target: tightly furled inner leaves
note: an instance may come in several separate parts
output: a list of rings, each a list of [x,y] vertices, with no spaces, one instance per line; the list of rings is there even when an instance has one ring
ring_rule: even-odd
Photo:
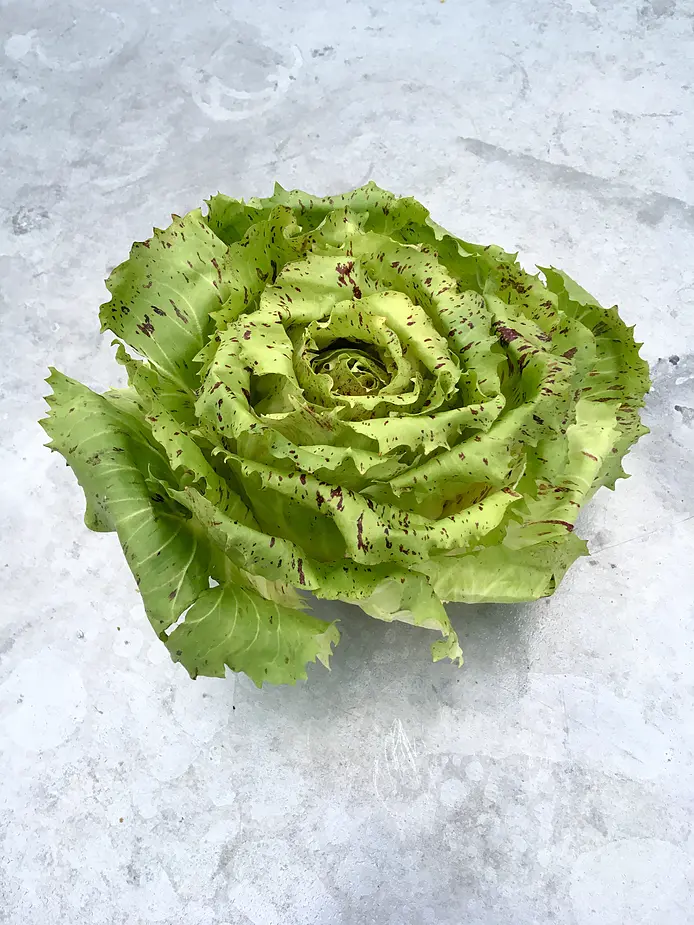
[[[117,335],[117,359],[127,370],[128,386],[100,395],[54,370],[46,429],[53,448],[64,455],[85,490],[89,528],[117,532],[155,631],[191,675],[223,676],[226,667],[247,673],[256,683],[294,683],[317,658],[327,665],[338,629],[308,613],[302,592],[357,604],[376,619],[402,621],[440,631],[432,656],[463,660],[442,601],[526,601],[549,595],[586,546],[573,531],[578,511],[602,484],[613,488],[628,448],[644,431],[638,413],[649,385],[647,366],[615,308],[606,309],[558,269],[543,269],[544,279],[528,274],[502,249],[465,243],[435,224],[422,204],[369,185],[340,196],[320,198],[276,188],[273,197],[244,203],[219,194],[211,199],[206,217],[197,209],[134,248],[106,282],[112,297],[101,309],[102,327]]]

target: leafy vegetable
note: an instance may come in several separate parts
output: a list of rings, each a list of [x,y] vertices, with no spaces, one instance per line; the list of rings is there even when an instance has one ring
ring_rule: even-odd
[[[106,282],[112,298],[101,307],[102,327],[117,335],[117,358],[127,371],[128,387],[99,394],[53,370],[49,417],[41,423],[85,490],[89,528],[117,532],[156,634],[193,677],[242,670],[256,682],[294,683],[317,658],[327,666],[337,628],[308,614],[303,590],[325,599],[355,602],[376,619],[404,621],[440,632],[432,656],[462,662],[462,653],[441,601],[526,601],[549,595],[586,546],[573,532],[578,511],[602,484],[614,488],[625,452],[645,430],[638,417],[650,381],[629,327],[559,270],[545,269],[543,279],[525,273],[508,252],[463,242],[434,223],[423,206],[370,185],[341,196],[318,198],[276,187],[273,197],[243,203],[218,194],[209,201],[207,215],[196,209],[134,248]]]

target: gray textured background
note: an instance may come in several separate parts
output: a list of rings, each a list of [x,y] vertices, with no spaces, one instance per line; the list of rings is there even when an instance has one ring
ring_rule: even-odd
[[[0,575],[0,922],[16,925],[364,925],[545,925],[685,925],[693,922],[694,788],[694,635],[691,578],[693,556],[694,344],[694,3],[686,0],[398,0],[297,2],[181,0],[171,2],[0,0]],[[345,606],[337,609],[343,636],[330,673],[314,668],[307,685],[259,692],[244,678],[192,683],[152,636],[115,538],[85,531],[81,492],[59,457],[46,452],[38,425],[48,362],[100,389],[120,380],[107,339],[100,337],[96,309],[106,294],[101,280],[137,240],[218,188],[235,195],[268,194],[273,180],[321,193],[346,189],[368,179],[425,201],[442,224],[471,239],[520,249],[523,261],[560,265],[636,325],[655,379],[645,418],[653,431],[627,459],[633,478],[599,494],[581,525],[595,556],[576,565],[554,599],[532,606],[451,608],[468,659],[464,670],[429,663],[427,633],[378,623]]]

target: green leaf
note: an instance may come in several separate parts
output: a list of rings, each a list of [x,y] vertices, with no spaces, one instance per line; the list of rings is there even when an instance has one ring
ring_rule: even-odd
[[[137,394],[146,423],[152,437],[166,454],[170,467],[177,475],[182,484],[201,483],[207,499],[221,508],[228,515],[251,527],[258,525],[229,479],[229,472],[222,474],[214,458],[216,448],[205,441],[197,430],[194,405],[190,394],[177,388],[175,384],[144,363],[131,359],[120,345],[116,358],[127,368],[129,383]]]
[[[509,507],[521,498],[519,494],[507,488],[489,493],[473,506],[451,512],[445,519],[434,519],[387,504],[379,504],[348,490],[322,482],[312,476],[294,474],[230,455],[228,461],[238,479],[242,483],[254,514],[266,531],[273,523],[279,535],[305,548],[310,555],[323,561],[346,557],[364,564],[391,562],[410,567],[440,551],[468,548],[501,521]]]
[[[268,211],[234,199],[218,192],[207,201],[208,211],[205,221],[216,236],[228,245],[236,244],[243,239],[249,229],[258,222],[266,218]]]
[[[311,231],[318,227],[332,212],[348,209],[351,213],[365,213],[368,217],[370,229],[380,230],[388,225],[387,217],[390,209],[398,204],[397,198],[391,193],[380,188],[372,181],[365,185],[350,192],[335,196],[317,197],[298,190],[286,191],[276,182],[273,196],[263,199],[253,200],[248,205],[269,209],[279,204],[291,209],[305,230]]]
[[[140,591],[149,619],[160,636],[189,608],[185,621],[165,640],[175,659],[182,661],[191,674],[223,675],[224,662],[248,674],[255,682],[292,683],[306,675],[302,665],[317,658],[327,664],[331,646],[339,640],[337,629],[281,602],[297,602],[296,597],[266,577],[257,579],[216,553],[201,522],[188,516],[186,509],[173,500],[173,491],[165,491],[173,474],[164,455],[151,436],[148,440],[145,421],[131,416],[122,406],[137,405],[134,398],[113,393],[102,396],[54,370],[48,381],[54,391],[49,398],[50,416],[41,423],[51,439],[50,447],[63,455],[74,470],[87,498],[87,525],[116,531]],[[209,590],[210,574],[226,582],[221,589]]]
[[[206,590],[186,614],[185,619],[166,639],[166,645],[174,660],[181,662],[193,678],[202,675],[223,678],[226,665],[234,671],[246,673],[259,688],[265,682],[276,684],[294,684],[297,680],[307,678],[305,664],[319,660],[328,668],[331,649],[340,639],[335,625],[317,619],[299,610],[294,610],[264,599],[252,591],[232,585]]]
[[[268,536],[234,521],[209,502],[192,487],[183,492],[169,492],[178,500],[187,506],[204,528],[206,533],[223,554],[253,576],[268,576],[277,584],[298,586],[304,590],[312,590],[317,598],[357,603],[370,615],[388,622],[395,620],[440,631],[449,641],[445,650],[448,657],[456,660],[462,657],[457,640],[444,609],[423,575],[390,565],[365,566],[344,557],[338,565],[313,560],[301,547],[273,535]],[[438,653],[444,651],[438,643]]]
[[[648,432],[648,428],[641,424],[640,411],[644,404],[644,397],[651,385],[648,364],[639,355],[639,345],[634,341],[633,328],[627,327],[615,308],[603,309],[595,299],[566,274],[553,268],[542,268],[549,289],[557,295],[559,305],[566,314],[592,333],[595,346],[595,356],[581,392],[582,396],[592,402],[616,402],[616,415],[619,433],[597,479],[598,483],[613,489],[618,478],[627,477],[621,465],[623,458],[638,438]]]
[[[47,380],[54,390],[48,400],[51,410],[49,417],[41,423],[51,439],[49,446],[63,455],[75,473],[87,499],[87,526],[96,517],[101,528],[116,531],[144,602],[148,617],[158,633],[166,629],[208,587],[207,540],[192,531],[182,509],[150,486],[148,474],[164,481],[172,476],[166,458],[146,434],[145,422],[127,414],[114,403],[114,395],[101,396],[55,370]]]
[[[398,621],[440,632],[444,638],[432,644],[434,662],[447,657],[461,666],[463,658],[457,635],[440,600],[424,575],[391,566],[365,567],[357,563],[345,560],[345,564],[334,569],[316,564],[316,572],[321,585],[313,591],[316,597],[358,604],[369,616],[387,622]]]
[[[100,308],[102,330],[110,330],[140,354],[146,357],[169,378],[184,388],[194,389],[197,383],[195,358],[207,340],[211,312],[223,305],[230,291],[229,271],[226,258],[227,247],[211,232],[198,209],[181,218],[175,216],[173,223],[164,231],[156,229],[151,240],[134,244],[129,259],[114,269],[106,284],[113,297]]]
[[[569,532],[562,538],[514,550],[504,544],[483,548],[464,556],[440,556],[429,560],[423,567],[435,592],[442,600],[469,603],[515,603],[534,600],[551,595],[555,591],[569,566],[579,557],[588,554],[585,542]]]

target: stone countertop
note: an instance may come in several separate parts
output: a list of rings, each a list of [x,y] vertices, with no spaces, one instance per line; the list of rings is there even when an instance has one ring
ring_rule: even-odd
[[[479,925],[687,925],[694,922],[694,596],[692,592],[694,453],[694,6],[686,0],[469,0],[317,1],[173,0],[169,3],[5,0],[0,1],[0,575],[0,922],[10,925]],[[244,677],[191,682],[150,630],[116,539],[84,529],[82,492],[39,428],[48,364],[101,389],[121,380],[107,336],[100,336],[96,308],[106,295],[102,280],[130,246],[218,189],[237,196],[267,195],[274,180],[320,193],[341,191],[369,180],[424,201],[443,225],[466,237],[520,251],[522,262],[559,265],[635,325],[655,382],[644,417],[651,431],[625,461],[632,478],[598,494],[579,526],[594,555],[577,563],[554,598],[528,606],[450,607],[467,656],[464,669],[429,661],[427,632],[374,621],[344,604],[325,611],[341,619],[342,640],[329,671],[313,668],[305,685],[259,691]]]

